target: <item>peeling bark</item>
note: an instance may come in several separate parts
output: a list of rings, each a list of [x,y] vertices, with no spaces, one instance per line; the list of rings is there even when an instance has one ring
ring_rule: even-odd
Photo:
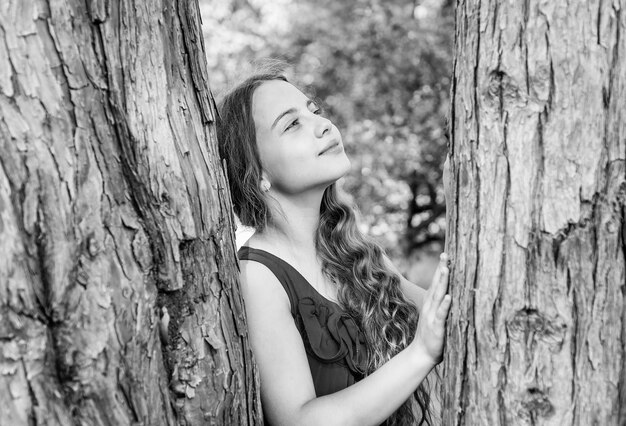
[[[197,3],[51,0],[7,0],[0,5],[0,385],[0,424],[120,424],[260,424],[262,419],[258,390],[258,377],[247,338],[243,305],[239,290],[230,198],[215,142],[214,103],[209,87]]]
[[[447,251],[452,258],[451,291],[454,302],[449,319],[443,390],[444,425],[626,425],[626,42],[626,0],[595,0],[582,2],[459,0],[457,6],[455,55],[453,75],[449,167],[445,177],[449,196]]]

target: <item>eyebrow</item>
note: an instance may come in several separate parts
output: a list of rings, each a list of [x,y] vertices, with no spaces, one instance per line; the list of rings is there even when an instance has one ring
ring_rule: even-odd
[[[278,116],[274,121],[270,129],[274,129],[274,128],[281,119],[288,114],[297,112],[296,108],[292,107],[278,115]],[[307,108],[312,104],[316,105],[316,104],[313,100],[309,99],[308,99],[306,104]]]

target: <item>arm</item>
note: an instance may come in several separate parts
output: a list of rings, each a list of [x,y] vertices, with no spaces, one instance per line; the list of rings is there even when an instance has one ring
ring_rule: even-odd
[[[321,397],[316,397],[308,363],[302,340],[291,317],[288,297],[276,277],[264,266],[256,262],[242,261],[242,291],[245,303],[250,339],[261,376],[261,393],[264,409],[269,420],[278,425],[298,424],[303,425],[377,425],[384,421],[407,399],[436,363],[435,358],[421,342],[413,343],[368,377],[341,391]],[[444,302],[445,315],[448,307]]]

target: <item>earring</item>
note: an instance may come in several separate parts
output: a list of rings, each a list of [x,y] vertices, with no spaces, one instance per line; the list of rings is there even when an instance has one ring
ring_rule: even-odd
[[[264,180],[262,180],[261,185],[261,190],[264,192],[268,192],[270,189],[271,185],[268,181]]]

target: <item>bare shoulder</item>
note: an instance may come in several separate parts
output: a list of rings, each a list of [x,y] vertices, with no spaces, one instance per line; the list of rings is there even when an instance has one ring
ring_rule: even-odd
[[[261,383],[261,397],[266,416],[272,424],[297,424],[300,411],[305,403],[315,398],[315,391],[303,342],[291,314],[289,298],[277,277],[264,265],[256,261],[241,260],[241,287],[245,306],[250,342],[259,368]]]
[[[240,277],[242,293],[246,304],[250,303],[255,304],[261,302],[265,303],[269,302],[269,304],[286,307],[289,311],[289,299],[286,292],[278,279],[268,267],[259,262],[248,260],[240,260]]]

